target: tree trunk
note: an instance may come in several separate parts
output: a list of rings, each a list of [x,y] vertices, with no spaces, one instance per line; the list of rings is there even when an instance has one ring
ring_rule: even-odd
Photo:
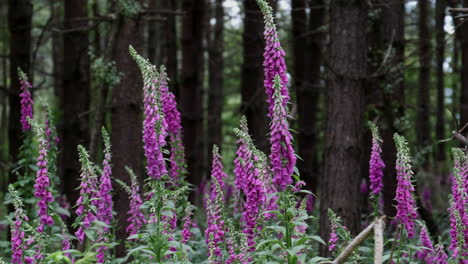
[[[396,214],[395,204],[394,200],[396,193],[396,172],[395,168],[396,160],[396,148],[393,139],[393,134],[399,131],[398,125],[394,123],[404,116],[404,106],[405,102],[404,89],[404,75],[403,71],[404,59],[404,17],[405,11],[404,2],[397,0],[392,0],[387,2],[388,4],[382,6],[382,18],[381,31],[383,42],[383,48],[391,47],[393,55],[389,59],[388,63],[390,71],[385,74],[384,83],[391,86],[389,93],[383,90],[385,103],[382,110],[383,116],[382,137],[383,141],[382,146],[382,158],[386,166],[384,169],[384,185],[383,190],[384,208],[384,212],[387,216],[392,217]]]
[[[420,148],[424,148],[430,144],[430,131],[429,114],[430,76],[431,58],[430,49],[431,49],[429,28],[428,27],[429,0],[418,0],[419,18],[418,24],[419,30],[419,59],[420,65],[419,74],[418,97],[416,115],[416,132],[418,144]],[[428,156],[424,155],[424,166],[427,170],[428,162]]]
[[[465,20],[462,22],[460,22],[461,42],[461,67],[460,74],[461,78],[460,101],[460,111],[461,115],[460,126],[463,127],[468,121],[468,25]],[[463,7],[468,7],[468,1],[463,1]],[[466,135],[468,134],[466,130],[462,132]]]
[[[177,49],[178,45],[177,41],[176,20],[174,14],[168,14],[162,28],[163,29],[164,47],[163,45],[162,63],[167,66],[167,71],[168,75],[171,80],[171,90],[175,95],[178,100],[180,98],[180,94],[178,72],[178,68]],[[165,0],[165,6],[168,10],[177,11],[177,4],[175,0]]]
[[[163,40],[159,39],[158,40],[157,34],[158,36],[157,24],[158,22],[154,20],[149,20],[147,26],[148,44],[147,42],[148,48],[148,58],[150,62],[159,66],[156,60],[157,60],[157,46],[161,44],[158,43]],[[148,8],[151,10],[155,10],[157,9],[159,0],[149,0]]]
[[[180,100],[181,104],[182,124],[184,128],[184,141],[185,145],[188,169],[188,181],[195,186],[198,186],[202,180],[203,174],[205,155],[203,137],[204,139],[203,112],[203,66],[204,62],[203,57],[203,46],[205,14],[205,0],[184,0],[183,5],[184,15],[182,23],[182,51],[183,55],[182,64],[182,84]]]
[[[241,106],[241,114],[245,115],[248,121],[249,129],[255,144],[258,148],[266,153],[270,151],[267,137],[268,129],[267,108],[263,80],[264,75],[262,66],[263,62],[263,51],[264,47],[263,30],[263,23],[262,14],[260,9],[255,1],[248,0],[244,0],[244,9],[245,15],[244,19],[243,46],[243,60],[241,78],[241,95],[242,99]]]
[[[437,111],[436,132],[436,136],[437,140],[441,140],[445,138],[445,118],[444,111],[445,113],[444,104],[445,97],[444,92],[445,89],[444,84],[444,73],[443,66],[445,58],[445,33],[444,29],[445,21],[444,23],[445,18],[446,0],[437,0],[436,3],[436,62],[437,68],[436,72],[437,82]],[[436,159],[442,163],[445,159],[445,149],[443,143],[437,144]]]
[[[293,48],[294,70],[294,84],[296,88],[296,97],[297,97],[299,129],[298,128],[299,156],[303,159],[298,161],[298,165],[301,176],[305,181],[309,189],[316,193],[318,185],[318,171],[319,173],[317,154],[317,127],[316,123],[317,119],[318,101],[320,94],[320,77],[322,38],[322,34],[319,29],[324,23],[325,4],[323,0],[315,0],[309,1],[310,8],[309,23],[307,28],[306,4],[304,0],[292,0],[292,8],[291,12],[293,23]],[[310,33],[306,34],[307,29]]]
[[[78,158],[77,145],[80,144],[87,147],[89,142],[89,128],[88,115],[90,100],[90,79],[88,49],[87,13],[87,1],[83,0],[65,0],[64,27],[66,31],[63,35],[64,43],[63,49],[64,51],[62,96],[63,126],[61,137],[62,149],[61,156],[61,172],[64,185],[64,190],[70,204],[74,204],[80,195],[77,189],[79,185],[80,164]]]
[[[209,64],[209,83],[208,106],[208,118],[207,122],[208,136],[207,153],[211,153],[212,146],[215,144],[221,147],[222,141],[222,113],[224,101],[224,82],[223,78],[224,62],[223,54],[224,46],[223,30],[224,26],[224,10],[222,0],[215,0],[214,15],[216,22],[211,28],[208,40]]]
[[[332,0],[330,4],[330,42],[329,85],[327,93],[327,122],[325,138],[324,161],[324,173],[323,178],[320,182],[321,187],[320,202],[320,236],[327,240],[329,236],[329,221],[326,210],[331,209],[341,217],[351,233],[355,234],[359,227],[359,190],[360,168],[362,153],[361,139],[364,109],[363,105],[365,84],[367,72],[367,3],[359,0]],[[324,255],[330,254],[327,248],[322,247],[320,252]],[[353,50],[353,56],[349,56],[349,50]]]
[[[10,34],[10,67],[9,110],[8,136],[9,144],[9,160],[17,163],[19,150],[22,143],[22,131],[20,121],[21,114],[20,99],[20,85],[17,72],[19,67],[29,76],[30,71],[31,53],[31,32],[32,14],[33,8],[30,0],[8,0],[8,27]],[[11,183],[15,182],[17,178],[15,173],[11,173],[9,181]]]
[[[130,178],[124,167],[127,166],[133,169],[141,182],[143,169],[142,154],[142,111],[141,107],[142,97],[142,85],[141,76],[138,67],[129,54],[129,45],[131,45],[140,53],[142,48],[142,32],[141,21],[137,18],[130,18],[121,16],[118,20],[117,29],[113,51],[113,59],[116,63],[117,70],[124,74],[120,82],[112,91],[112,118],[111,116],[112,130],[111,138],[113,159],[112,160],[114,177],[128,183]],[[127,213],[129,209],[129,201],[128,196],[124,189],[119,185],[115,185],[116,191],[114,197],[115,210],[117,214],[118,229],[116,231],[116,238],[121,241],[125,241],[127,235],[125,229],[126,225]],[[116,248],[117,256],[121,257],[125,255],[125,248],[123,242]]]
[[[52,32],[52,49],[53,71],[53,77],[54,95],[62,98],[62,84],[63,76],[62,78],[63,72],[63,43],[62,34],[58,32]],[[63,2],[58,2],[54,0],[50,0],[50,11],[52,15],[53,19],[53,24],[59,25],[63,23]]]

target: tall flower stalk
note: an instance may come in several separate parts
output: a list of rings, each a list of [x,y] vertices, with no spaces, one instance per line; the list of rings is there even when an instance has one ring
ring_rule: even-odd
[[[126,188],[130,195],[130,209],[128,212],[129,217],[127,218],[128,226],[126,227],[126,231],[130,237],[131,236],[137,234],[140,230],[143,225],[146,221],[142,212],[141,211],[141,207],[143,203],[140,194],[140,189],[138,180],[134,172],[128,167],[125,167],[131,178],[131,185],[130,190]]]
[[[28,122],[28,118],[33,120],[33,101],[30,89],[32,89],[32,86],[28,80],[27,76],[19,67],[18,70],[18,74],[21,87],[20,88],[21,92],[20,94],[21,116],[21,120],[22,130],[25,131],[30,131],[32,127],[30,123]]]
[[[89,154],[83,146],[79,145],[78,148],[79,158],[82,166],[80,175],[81,179],[80,187],[80,196],[76,202],[77,208],[75,212],[78,217],[75,222],[79,226],[75,234],[79,242],[82,243],[84,242],[87,236],[85,230],[89,229],[97,218],[95,208],[97,208],[97,203],[99,200],[97,196],[97,179],[95,173],[94,166],[89,159]]]
[[[48,151],[46,137],[44,131],[34,122],[28,118],[28,119],[34,126],[37,132],[39,144],[39,155],[37,159],[37,165],[38,169],[36,175],[36,180],[34,186],[35,191],[34,196],[39,199],[37,204],[38,208],[38,213],[40,224],[36,231],[40,232],[44,232],[45,226],[51,226],[54,224],[54,220],[48,211],[49,203],[53,202],[53,198],[52,194],[50,190],[50,181],[48,173],[48,156],[47,158]]]
[[[207,228],[205,231],[205,239],[208,246],[208,257],[210,263],[219,263],[222,258],[221,244],[224,240],[225,232],[225,228],[223,216],[224,200],[224,189],[225,185],[224,180],[228,177],[223,170],[223,166],[221,160],[218,147],[215,144],[213,147],[211,179],[211,191],[209,195],[206,199]]]
[[[276,89],[279,89],[279,92],[283,98],[281,103],[284,108],[286,108],[290,99],[289,93],[287,87],[288,78],[286,73],[285,52],[281,46],[273,16],[273,10],[265,0],[256,0],[261,9],[263,14],[265,23],[264,36],[266,46],[263,55],[264,59],[263,63],[265,79],[264,80],[264,86],[266,91],[269,108],[269,117],[273,119],[274,113],[275,98]],[[279,84],[274,83],[277,75],[279,79]],[[275,84],[280,88],[275,88]]]
[[[12,252],[11,263],[14,264],[20,264],[25,263],[25,258],[24,254],[27,248],[25,241],[24,223],[29,220],[25,214],[23,209],[23,205],[19,196],[17,192],[14,188],[13,185],[9,185],[8,190],[13,199],[13,203],[15,210],[15,216],[14,221],[11,222],[11,254]]]
[[[296,158],[294,149],[292,145],[293,138],[289,130],[289,125],[287,119],[287,111],[286,107],[283,103],[284,99],[281,93],[281,83],[280,76],[276,75],[274,82],[274,89],[275,91],[273,96],[274,104],[272,120],[270,124],[270,134],[271,152],[270,156],[272,169],[274,177],[274,182],[279,186],[280,190],[284,190],[288,185],[292,184],[292,176],[296,162]]]
[[[394,139],[397,149],[397,159],[396,163],[397,179],[397,186],[395,199],[397,203],[397,213],[395,219],[401,224],[402,224],[407,232],[409,238],[413,238],[415,234],[415,220],[417,216],[416,209],[416,204],[413,196],[414,192],[414,187],[412,183],[412,177],[414,173],[411,169],[411,159],[407,142],[406,142],[405,138],[395,133]]]
[[[373,123],[369,122],[369,124],[372,134],[372,146],[371,155],[369,163],[369,168],[370,188],[372,195],[377,196],[379,195],[383,187],[383,169],[386,167],[381,157],[381,153],[382,151],[381,146],[382,140],[379,135],[377,126]]]
[[[424,224],[421,228],[420,235],[420,240],[421,244],[424,248],[416,252],[416,257],[421,260],[425,261],[425,263],[434,263],[435,251],[433,244],[429,236],[429,234],[426,226]]]

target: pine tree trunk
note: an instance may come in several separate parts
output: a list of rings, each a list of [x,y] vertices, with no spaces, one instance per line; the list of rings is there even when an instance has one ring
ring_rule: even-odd
[[[420,66],[419,73],[418,96],[416,115],[416,132],[418,144],[420,148],[427,147],[430,143],[430,137],[429,108],[430,84],[431,50],[430,35],[428,25],[429,0],[418,0],[419,18],[418,24],[419,30],[419,58]],[[425,155],[424,158],[424,166],[427,170],[428,161],[429,156]]]
[[[180,100],[180,93],[178,71],[177,46],[178,47],[177,39],[176,22],[176,18],[174,14],[169,14],[166,18],[166,20],[163,25],[163,37],[165,41],[164,43],[163,52],[162,62],[167,68],[168,75],[171,80],[171,85],[170,89],[175,95],[178,100]],[[165,0],[166,2],[165,7],[169,10],[176,11],[178,6],[175,0]]]
[[[207,122],[208,130],[208,140],[207,149],[208,153],[211,153],[212,146],[215,144],[221,147],[222,141],[222,113],[224,101],[224,81],[223,77],[224,63],[223,55],[224,45],[223,33],[224,23],[224,10],[222,0],[216,0],[214,4],[214,17],[216,21],[215,25],[210,28],[211,30],[208,41],[209,63],[209,83],[208,106],[208,118]]]
[[[33,7],[30,0],[8,0],[8,27],[10,34],[10,77],[9,100],[9,117],[8,130],[9,152],[9,158],[10,162],[17,162],[19,150],[22,143],[22,131],[20,121],[21,114],[20,99],[20,85],[17,73],[18,66],[29,76],[30,72],[31,54],[31,28]],[[17,180],[16,174],[12,173],[8,182],[12,183]]]
[[[77,189],[79,185],[80,164],[78,158],[77,145],[80,144],[88,148],[89,138],[89,117],[88,113],[90,102],[90,79],[88,49],[87,13],[87,1],[83,0],[66,0],[64,8],[64,27],[65,33],[63,34],[64,46],[63,77],[62,96],[63,128],[61,136],[62,149],[61,156],[61,173],[63,178],[64,190],[71,205],[78,199],[79,193]]]
[[[188,181],[196,187],[202,182],[205,156],[203,137],[204,139],[203,112],[203,63],[204,65],[203,52],[204,24],[205,20],[205,0],[183,0],[183,7],[184,13],[182,24],[182,84],[180,100],[181,104],[182,124],[184,128],[184,141],[185,145],[188,169]]]
[[[129,54],[129,45],[131,45],[140,53],[142,49],[142,36],[141,21],[137,18],[122,17],[119,18],[113,51],[113,59],[116,63],[117,70],[124,74],[120,82],[112,91],[112,115],[111,119],[112,127],[111,139],[112,147],[112,151],[113,177],[130,184],[130,178],[124,167],[127,166],[133,169],[142,183],[143,164],[142,129],[142,86],[141,75],[137,66]],[[118,185],[114,185],[115,190],[114,200],[115,210],[117,213],[117,223],[116,238],[121,241],[125,241],[127,235],[125,229],[126,225],[127,213],[129,209],[129,201],[128,196],[124,189]],[[123,242],[116,248],[117,256],[121,257],[125,255],[125,248]]]
[[[445,18],[446,0],[437,0],[436,3],[436,64],[437,70],[436,74],[437,78],[437,113],[436,132],[436,136],[437,140],[441,140],[445,138],[445,118],[444,111],[445,113],[444,104],[445,97],[444,92],[445,89],[444,84],[444,73],[443,66],[445,59],[445,34],[444,27],[445,23],[444,20]],[[441,162],[445,160],[445,151],[444,144],[440,143],[437,146],[436,159]]]
[[[399,0],[390,0],[388,4],[382,6],[382,18],[381,31],[383,42],[383,47],[391,47],[393,55],[389,58],[390,72],[384,75],[384,83],[387,85],[391,84],[390,92],[384,92],[384,99],[385,103],[382,110],[383,116],[382,137],[383,141],[382,146],[382,158],[386,166],[384,169],[384,185],[383,189],[384,209],[385,215],[393,217],[396,213],[394,200],[396,193],[396,172],[395,168],[396,160],[396,148],[393,139],[393,134],[399,131],[398,125],[394,122],[399,120],[404,114],[405,99],[404,92],[404,76],[403,72],[404,56],[404,47],[405,43],[404,36],[404,18],[405,10],[404,3]]]
[[[365,84],[367,73],[367,3],[359,0],[332,0],[330,4],[330,41],[329,80],[327,94],[327,122],[325,138],[324,161],[324,173],[323,178],[320,182],[321,189],[320,200],[320,236],[327,241],[329,234],[329,222],[326,210],[331,209],[341,217],[351,233],[356,233],[359,228],[359,186],[361,157],[363,151],[361,146],[364,109],[363,105]],[[322,247],[321,251],[322,255],[330,255],[328,248]],[[353,50],[353,56],[349,56],[349,50]]]
[[[461,65],[460,74],[461,78],[460,99],[460,115],[461,113],[460,126],[462,127],[468,123],[468,25],[465,20],[460,22],[461,49]],[[465,8],[468,7],[468,1],[463,1],[463,5]],[[468,134],[466,130],[462,132],[466,135]]]
[[[243,46],[243,60],[241,78],[241,95],[242,99],[241,108],[241,113],[246,116],[248,122],[249,130],[256,145],[259,149],[267,153],[269,152],[269,147],[267,137],[268,130],[267,109],[265,93],[263,82],[264,78],[264,74],[262,66],[263,62],[263,51],[264,47],[263,32],[263,21],[260,9],[255,1],[248,0],[244,0],[244,9],[245,15],[244,19]]]

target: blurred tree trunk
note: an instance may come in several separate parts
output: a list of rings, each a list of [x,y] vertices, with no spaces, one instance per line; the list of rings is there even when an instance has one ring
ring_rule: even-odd
[[[207,153],[211,153],[212,146],[215,144],[221,147],[222,141],[222,115],[224,100],[224,81],[223,77],[224,67],[224,57],[223,59],[224,43],[223,33],[224,25],[224,15],[223,0],[216,0],[214,3],[214,16],[216,23],[210,27],[210,31],[208,35],[209,71],[208,117],[207,124],[208,128],[208,136]]]
[[[396,148],[393,139],[394,132],[399,132],[397,121],[404,116],[405,97],[404,94],[404,75],[403,71],[404,61],[404,47],[405,43],[404,36],[404,17],[405,11],[404,2],[399,0],[390,0],[387,4],[382,6],[382,12],[381,37],[383,40],[383,48],[391,47],[392,51],[392,55],[387,62],[390,70],[384,76],[384,83],[392,88],[387,92],[382,88],[385,103],[381,113],[383,114],[382,137],[383,141],[382,146],[382,159],[386,165],[384,169],[384,185],[383,189],[384,209],[384,213],[388,216],[394,216],[396,212],[394,200],[396,193],[396,172],[395,168],[396,160]]]
[[[263,51],[264,47],[263,30],[264,25],[261,11],[256,2],[249,0],[244,0],[244,10],[245,14],[244,18],[243,47],[243,60],[241,78],[241,95],[242,99],[241,108],[241,113],[246,116],[249,126],[249,130],[256,145],[259,149],[267,153],[269,152],[269,147],[267,138],[268,128],[267,109],[265,93],[263,82],[264,78],[263,65]]]
[[[64,42],[63,47],[64,54],[63,69],[62,103],[63,119],[63,128],[61,138],[62,147],[61,168],[64,190],[70,204],[74,204],[78,198],[79,192],[77,189],[79,185],[80,164],[78,158],[77,145],[80,144],[88,147],[89,139],[89,123],[90,83],[89,60],[88,52],[87,7],[87,1],[83,0],[66,0],[64,8],[64,31],[63,38]]]
[[[461,116],[460,125],[462,128],[468,121],[468,25],[465,20],[460,22],[461,49],[461,67],[460,74],[461,78],[460,101],[460,112]],[[468,1],[464,0],[463,3],[463,7],[468,7]],[[468,134],[466,130],[462,132],[466,135]]]
[[[62,98],[62,93],[61,95],[62,90],[63,70],[63,41],[61,33],[53,31],[52,34],[52,50],[53,72],[53,78],[54,94],[60,98]],[[60,1],[50,0],[50,11],[52,15],[53,19],[53,24],[60,25],[63,23],[63,3]]]
[[[325,138],[324,161],[324,175],[320,182],[321,189],[320,200],[320,236],[328,241],[330,226],[326,211],[330,208],[341,217],[351,233],[355,234],[359,227],[359,194],[360,164],[362,156],[361,136],[363,124],[364,107],[363,106],[365,83],[367,76],[367,2],[356,0],[332,0],[330,4],[330,44],[329,81],[327,95],[327,122]],[[330,255],[327,248],[321,246],[321,255]],[[353,50],[353,56],[349,56],[349,50]]]
[[[157,54],[158,46],[162,40],[163,39],[158,38],[158,24],[157,26],[158,21],[153,20],[149,20],[147,26],[147,30],[148,40],[147,38],[148,44],[147,42],[148,48],[148,58],[150,62],[159,66],[159,64],[157,61],[158,57]],[[160,0],[149,0],[148,8],[151,10],[156,10],[158,7],[158,3],[163,2]]]
[[[431,57],[430,50],[431,48],[429,28],[428,29],[429,21],[429,0],[418,0],[419,19],[418,24],[419,41],[418,45],[419,49],[419,79],[417,100],[416,119],[416,132],[419,148],[427,147],[431,143],[430,136],[429,106],[430,94],[430,79]],[[427,169],[428,163],[428,155],[424,155],[424,168]]]
[[[20,147],[22,144],[22,132],[20,120],[21,115],[20,98],[20,85],[18,77],[18,66],[29,76],[31,72],[30,66],[31,60],[31,28],[33,7],[31,0],[8,0],[8,27],[10,34],[9,44],[10,54],[10,77],[9,100],[9,117],[8,130],[9,152],[9,159],[12,163],[18,161],[18,155]],[[11,173],[9,181],[11,183],[15,182],[17,178],[15,173]]]
[[[176,19],[175,14],[167,14],[166,19],[162,24],[162,37],[164,41],[163,43],[162,58],[162,62],[167,68],[168,77],[171,79],[171,85],[170,89],[175,95],[179,100],[180,96],[178,70],[177,47],[178,47],[177,38],[176,23]],[[165,8],[171,11],[177,11],[177,2],[174,0],[164,0],[164,8]]]
[[[322,33],[319,28],[324,25],[325,4],[323,0],[313,0],[309,1],[310,11],[308,28],[307,25],[306,4],[305,0],[292,0],[292,7],[291,12],[293,24],[293,48],[294,70],[294,84],[296,89],[299,121],[299,131],[298,135],[299,147],[299,156],[303,159],[298,161],[298,166],[301,174],[301,178],[305,180],[308,188],[314,192],[318,189],[318,180],[317,135],[317,117],[318,101],[320,94],[320,85],[321,49]]]
[[[445,18],[446,0],[437,0],[436,3],[436,61],[437,93],[437,105],[436,138],[437,140],[441,140],[445,138],[445,114],[444,116],[445,109],[444,102],[445,98],[444,91],[445,90],[444,83],[444,73],[443,66],[445,59],[445,33],[444,28],[445,22]],[[445,153],[444,144],[440,143],[437,146],[436,159],[441,162],[445,160]]]
[[[129,176],[125,170],[125,166],[132,168],[142,183],[143,164],[141,131],[142,127],[142,115],[141,102],[142,86],[141,75],[138,67],[129,54],[129,45],[131,45],[140,53],[142,49],[142,28],[139,16],[131,17],[127,17],[120,15],[117,22],[117,28],[112,55],[113,59],[116,63],[117,70],[124,74],[119,84],[114,87],[112,91],[112,113],[111,117],[112,129],[111,139],[112,147],[112,151],[113,177],[129,183]],[[126,224],[127,212],[129,209],[129,201],[128,196],[124,189],[119,185],[115,185],[116,190],[114,197],[115,210],[117,214],[118,229],[116,231],[116,238],[121,241],[125,241],[127,235],[125,230]],[[120,243],[116,250],[118,258],[125,256],[125,250],[124,243]]]
[[[205,20],[205,0],[183,0],[183,6],[184,15],[182,22],[182,52],[183,56],[182,63],[182,84],[180,100],[181,104],[182,124],[184,128],[184,141],[185,145],[188,169],[188,181],[195,186],[198,186],[202,180],[205,156],[204,140],[203,111],[203,63],[204,65],[203,52],[204,24]]]

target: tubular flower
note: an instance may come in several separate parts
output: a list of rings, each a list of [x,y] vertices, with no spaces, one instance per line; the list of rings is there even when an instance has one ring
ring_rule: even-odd
[[[416,204],[413,196],[414,188],[412,181],[413,172],[411,169],[411,160],[406,140],[401,136],[395,133],[394,140],[397,147],[397,159],[396,163],[397,179],[397,187],[395,200],[397,201],[397,213],[395,219],[405,227],[409,238],[413,238],[415,234],[415,230],[414,223],[417,216],[416,211]]]
[[[153,66],[148,61],[143,58],[130,46],[130,53],[140,68],[143,77],[144,85],[143,89],[144,93],[143,103],[144,107],[143,136],[144,148],[147,163],[147,171],[149,176],[155,179],[160,179],[162,176],[167,174],[167,171],[163,156],[162,149],[165,144],[167,125],[161,110],[161,105],[158,101],[159,95],[160,95],[157,89],[158,81],[158,74]]]
[[[283,98],[282,105],[285,109],[290,99],[290,98],[287,86],[288,79],[286,73],[285,52],[281,46],[276,29],[276,25],[274,23],[272,8],[263,0],[256,0],[261,9],[264,17],[265,22],[264,37],[266,46],[263,54],[264,60],[263,64],[265,77],[264,81],[264,85],[267,95],[267,100],[269,107],[269,116],[271,119],[274,115],[275,94],[276,90],[275,85],[275,80],[276,76],[279,76],[279,84],[280,93]]]
[[[428,233],[426,226],[422,226],[420,234],[420,237],[421,245],[426,248],[416,252],[416,257],[421,260],[423,260],[427,263],[433,263],[435,253],[433,245]]]
[[[183,223],[182,238],[182,243],[187,243],[190,239],[192,236],[191,228],[194,227],[194,223],[192,221],[193,210],[192,205],[188,204],[186,207],[185,211],[185,215],[183,219],[184,225]]]
[[[112,172],[111,165],[111,149],[110,140],[107,131],[102,127],[102,133],[105,147],[104,154],[103,167],[103,171],[100,178],[100,182],[98,194],[99,199],[97,209],[97,219],[102,222],[106,224],[103,228],[99,235],[99,241],[108,241],[104,234],[108,232],[111,221],[113,217],[112,213],[113,211],[113,203],[111,194],[112,190],[111,176]],[[98,250],[98,254],[96,255],[97,263],[104,263],[105,253],[107,246],[100,246]]]
[[[458,149],[453,149],[454,163],[454,172],[452,178],[451,176],[452,184],[451,205],[449,210],[450,214],[451,230],[450,229],[451,243],[450,249],[453,251],[453,257],[459,257],[457,253],[462,252],[463,257],[468,256],[468,243],[467,239],[468,233],[468,214],[466,210],[466,205],[468,204],[467,189],[465,188],[467,179],[467,162],[466,157],[462,150]]]
[[[89,155],[85,149],[80,145],[78,146],[79,158],[82,165],[80,178],[81,176],[80,191],[80,196],[76,202],[77,208],[75,212],[78,216],[77,220],[79,224],[79,227],[75,234],[79,242],[84,242],[86,236],[85,231],[86,229],[90,228],[92,223],[96,220],[96,212],[94,211],[92,205],[97,209],[97,204],[98,200],[96,196],[97,190],[97,180],[94,171],[93,164],[89,160]]]
[[[184,172],[184,166],[185,160],[184,147],[182,141],[182,134],[181,115],[177,108],[177,104],[173,93],[169,91],[167,74],[164,66],[161,66],[160,71],[159,89],[161,94],[162,108],[164,112],[165,119],[167,122],[167,130],[169,137],[170,153],[170,169],[169,174],[175,185],[178,185],[181,176]]]
[[[129,216],[127,220],[128,224],[126,231],[130,236],[134,235],[138,233],[142,226],[146,221],[142,212],[141,211],[141,207],[143,203],[140,195],[139,184],[136,176],[131,169],[127,167],[127,170],[131,177],[130,199],[130,209],[128,212]]]
[[[25,214],[23,210],[23,205],[19,196],[17,192],[14,188],[13,185],[9,185],[8,189],[13,198],[13,202],[15,210],[15,218],[13,222],[11,222],[11,253],[12,251],[11,262],[13,264],[19,264],[23,263],[24,255],[25,250],[26,252],[27,246],[25,240],[25,233],[23,230],[23,222],[27,222],[29,220]]]
[[[209,259],[217,259],[222,256],[221,247],[221,243],[224,239],[225,232],[224,221],[222,214],[224,206],[224,187],[225,185],[224,180],[228,176],[224,173],[219,152],[218,147],[214,144],[212,158],[213,156],[211,176],[211,191],[208,197],[206,197],[207,228],[205,231],[205,240],[208,246],[209,255]]]
[[[34,196],[39,199],[38,204],[38,215],[40,219],[40,224],[37,230],[39,232],[44,232],[44,226],[46,225],[50,226],[54,224],[54,220],[52,218],[48,213],[48,203],[53,202],[53,197],[49,189],[50,185],[50,180],[48,175],[47,156],[47,143],[44,132],[41,128],[37,126],[36,128],[39,139],[39,155],[37,159],[37,163],[38,169],[36,176],[36,181],[34,185],[35,191]]]
[[[335,249],[339,238],[338,237],[337,230],[338,226],[336,224],[332,223],[331,226],[331,230],[330,237],[328,242],[329,248],[328,246],[329,251],[333,251]]]
[[[435,250],[435,255],[433,261],[434,264],[448,264],[448,257],[444,250],[444,249],[443,245],[437,244]]]
[[[283,103],[284,102],[283,97],[280,92],[281,85],[279,75],[276,75],[275,79],[274,107],[272,120],[270,124],[270,134],[271,152],[270,156],[273,174],[274,174],[274,182],[283,190],[292,183],[292,176],[296,160],[295,152],[292,143],[292,136],[289,130],[289,125],[287,119],[287,110]]]
[[[372,148],[371,155],[369,163],[369,170],[370,188],[373,195],[377,195],[381,192],[383,185],[383,170],[386,166],[382,160],[381,155],[382,150],[380,145],[382,141],[378,133],[378,129],[376,125],[372,123],[369,123],[372,133]]]
[[[20,96],[21,100],[20,99],[21,109],[21,120],[22,130],[24,131],[28,131],[32,129],[31,125],[28,121],[28,118],[33,120],[33,103],[32,96],[30,90],[32,87],[25,73],[19,68],[18,69],[18,74],[21,86],[20,88],[21,90]]]

